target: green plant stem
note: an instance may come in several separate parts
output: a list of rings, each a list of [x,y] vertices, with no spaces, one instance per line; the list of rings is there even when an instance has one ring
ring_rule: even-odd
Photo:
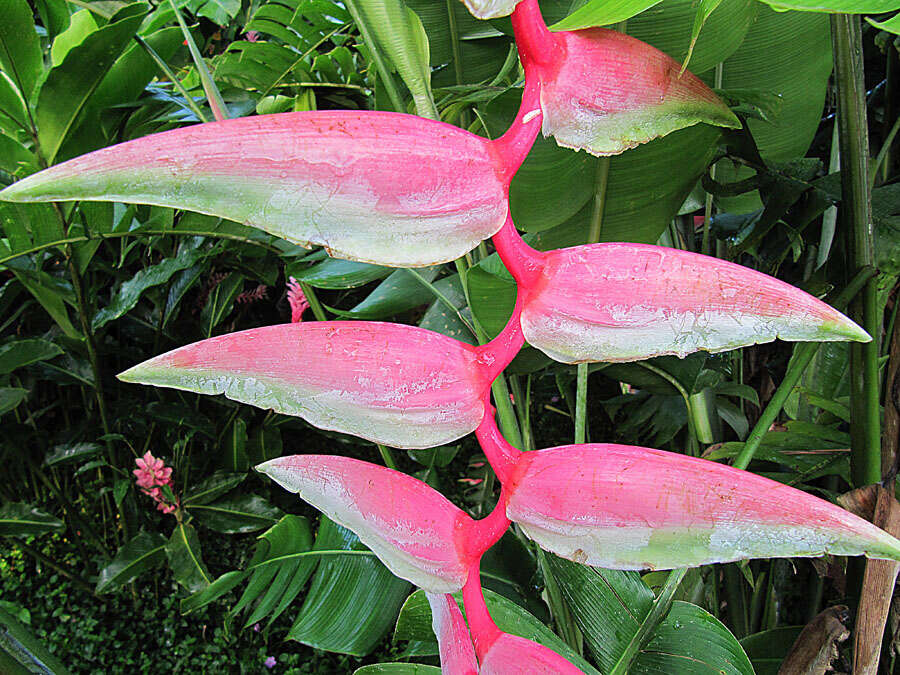
[[[744,469],[748,467],[760,445],[765,434],[777,417],[787,399],[818,350],[820,343],[803,343],[796,346],[794,355],[783,380],[776,390],[745,442],[744,446],[732,464],[735,468]],[[852,281],[836,299],[833,304],[837,309],[841,309],[865,286],[869,283],[876,273],[874,267],[865,267],[859,271]]]
[[[575,429],[574,436],[574,444],[581,444],[586,442],[587,434],[587,389],[589,370],[589,364],[580,362],[577,366],[576,383]]]
[[[405,112],[403,101],[392,75],[377,47],[375,42],[360,14],[354,0],[346,0],[345,5],[369,50],[379,75],[380,82],[384,87],[393,107],[396,112]]]
[[[49,242],[13,253],[4,257],[0,258],[0,266],[16,258],[69,244],[98,240],[109,240],[130,237],[171,236],[202,236],[217,239],[231,240],[262,247],[275,253],[282,252],[276,247],[244,236],[227,233],[193,230],[180,230],[165,229],[163,230],[144,230],[128,232],[99,233],[95,232],[88,236],[75,236]]]
[[[376,444],[378,448],[380,454],[384,462],[386,467],[395,470],[397,469],[397,465],[391,449],[381,444]]]
[[[186,41],[212,112],[216,120],[220,121],[228,118],[228,112],[227,108],[189,29],[184,20],[175,0],[169,1]]]
[[[317,321],[328,321],[323,307],[316,294],[312,286],[305,282],[298,282],[303,293],[309,303],[311,309]]]
[[[165,61],[142,37],[135,35],[134,39],[154,61],[163,73],[184,98],[187,104],[198,118],[202,122],[206,123],[210,120],[203,112]]]
[[[687,571],[687,567],[670,571],[665,583],[648,614],[614,666],[609,672],[609,675],[627,675],[634,659],[640,649],[649,638],[669,612],[676,592]]]
[[[725,597],[732,630],[735,635],[739,639],[747,635],[749,631],[748,626],[749,622],[748,611],[743,590],[744,578],[737,563],[731,563],[723,566],[723,573],[725,589]]]
[[[68,579],[76,586],[88,593],[94,596],[94,587],[89,584],[84,578],[61,565],[38,550],[30,546],[17,538],[15,545],[27,554],[54,570]]]
[[[834,60],[834,75],[837,93],[839,134],[842,168],[842,193],[841,216],[848,239],[852,270],[874,265],[874,235],[868,165],[868,137],[860,21],[859,15],[832,14],[831,20]],[[877,281],[870,277],[858,301],[851,303],[850,314],[874,339],[866,344],[850,344],[851,478],[856,486],[879,482],[881,478],[881,454],[878,361],[878,343],[881,319],[877,306]]]

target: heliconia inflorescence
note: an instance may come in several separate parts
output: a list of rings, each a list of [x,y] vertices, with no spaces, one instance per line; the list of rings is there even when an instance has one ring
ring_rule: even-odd
[[[497,338],[477,348],[421,328],[374,322],[298,322],[307,304],[296,286],[291,296],[293,322],[214,337],[155,357],[120,374],[120,380],[215,394],[302,418],[314,425],[402,448],[428,448],[447,443],[474,431],[503,488],[495,511],[477,522],[423,481],[385,467],[338,456],[295,455],[273,459],[256,468],[358,535],[394,573],[426,589],[445,673],[579,673],[578,668],[545,646],[500,631],[486,609],[478,572],[481,558],[513,521],[542,548],[577,562],[622,569],[668,568],[755,557],[857,555],[900,560],[900,542],[882,530],[828,502],[779,483],[706,460],[651,449],[609,444],[574,445],[523,453],[506,443],[495,424],[489,387],[526,341],[560,362],[629,361],[659,355],[724,350],[772,340],[870,340],[870,336],[831,306],[778,280],[732,263],[659,246],[609,242],[541,253],[525,245],[509,216],[508,185],[542,128],[564,146],[610,155],[698,122],[734,127],[738,120],[703,83],[661,52],[628,36],[604,29],[551,33],[534,0],[466,0],[476,17],[512,16],[526,81],[518,117],[506,134],[493,142],[449,125],[402,114],[341,111],[279,114],[198,125],[113,146],[37,173],[1,191],[0,198],[14,201],[115,200],[184,208],[244,222],[298,243],[322,245],[337,256],[396,266],[429,265],[459,257],[490,236],[519,289],[512,318]],[[467,619],[448,593],[461,590]]]

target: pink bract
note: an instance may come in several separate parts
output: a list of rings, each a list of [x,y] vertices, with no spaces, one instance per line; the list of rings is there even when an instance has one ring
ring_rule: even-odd
[[[684,355],[700,350],[715,352],[780,339],[816,341],[843,340],[870,341],[869,334],[831,306],[784,282],[751,269],[712,257],[660,246],[625,243],[592,244],[540,253],[523,243],[510,220],[493,240],[523,294],[521,321],[525,340],[558,361],[569,363],[592,361],[633,361],[666,354]]]
[[[450,675],[477,675],[479,670],[474,648],[464,619],[458,605],[452,595],[442,594],[426,593],[432,614],[432,628],[438,640],[442,673]]]
[[[287,490],[294,492],[338,523],[353,531],[395,574],[433,593],[446,593],[461,589],[466,580],[469,568],[509,524],[500,510],[492,517],[476,522],[427,484],[409,475],[374,464],[339,456],[295,455],[272,460],[255,467]]]
[[[618,569],[664,569],[758,557],[818,556],[828,553],[900,560],[900,542],[883,530],[835,505],[801,491],[769,479],[703,459],[653,449],[611,444],[569,445],[521,454],[505,486],[508,491],[507,516],[544,548],[576,562]]]
[[[613,155],[679,129],[701,122],[724,127],[740,127],[739,121],[723,102],[698,78],[689,72],[682,73],[680,64],[666,54],[643,42],[614,30],[595,28],[573,31],[550,32],[543,22],[537,0],[522,0],[511,17],[527,77],[540,80],[544,135],[553,135],[560,145],[578,150],[583,149],[594,155]]]
[[[461,256],[501,228],[508,211],[508,184],[529,150],[540,127],[537,83],[526,88],[516,125],[505,135],[494,142],[445,123],[397,113],[341,111],[283,113],[214,122],[160,133],[93,152],[45,170],[17,182],[0,192],[0,199],[22,202],[88,200],[136,202],[192,210],[252,225],[301,245],[321,245],[334,256],[395,266],[416,267],[445,262]]]

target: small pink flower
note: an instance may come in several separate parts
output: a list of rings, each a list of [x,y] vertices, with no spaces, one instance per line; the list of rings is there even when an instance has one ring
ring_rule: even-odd
[[[258,622],[254,624],[253,628],[254,632],[260,632],[261,628],[260,622],[259,624]]]
[[[274,667],[276,665],[277,661],[275,657],[274,656],[270,656],[265,659],[264,664],[265,667],[270,669]]]
[[[157,503],[157,509],[165,514],[170,514],[174,512],[177,505],[168,501],[162,492],[161,487],[171,486],[172,468],[166,467],[161,459],[156,458],[148,451],[144,456],[136,459],[137,469],[132,471],[136,478],[136,483],[140,490]]]
[[[259,39],[259,33],[254,30],[250,30],[245,35],[245,40],[249,42],[257,42]]]
[[[291,309],[291,322],[294,323],[302,321],[302,315],[310,305],[299,283],[294,277],[290,277],[287,285],[288,289],[287,296]]]

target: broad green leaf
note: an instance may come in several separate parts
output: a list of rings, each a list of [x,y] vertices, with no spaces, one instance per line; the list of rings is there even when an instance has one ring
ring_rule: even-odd
[[[784,626],[749,635],[740,641],[754,668],[756,675],[778,675],[782,662],[794,645],[804,626]]]
[[[242,494],[220,499],[212,503],[192,505],[188,507],[199,523],[215,531],[227,534],[246,533],[253,532],[272,527],[284,514],[281,510],[274,506],[258,495],[248,494]]]
[[[36,119],[41,147],[48,161],[52,162],[66,138],[75,127],[79,117],[109,69],[130,42],[143,18],[145,5],[136,3],[132,12],[121,10],[125,17],[113,22],[90,34],[81,43],[70,50],[61,64],[51,70],[42,86],[37,100]]]
[[[208,18],[214,23],[220,26],[226,26],[241,10],[241,0],[190,0],[187,4],[188,9],[196,15]]]
[[[51,532],[61,532],[65,530],[65,523],[54,516],[38,508],[25,503],[10,502],[0,506],[0,536],[14,536],[39,535]]]
[[[82,336],[72,324],[69,318],[62,295],[56,289],[45,284],[41,276],[28,273],[24,270],[12,270],[19,282],[27,289],[54,320],[66,335],[71,338],[78,339]]]
[[[494,78],[500,70],[509,51],[509,40],[472,16],[462,2],[448,3],[444,0],[406,0],[406,4],[419,16],[426,31],[430,50],[430,63],[435,69],[431,74],[433,86],[444,86],[479,83]]]
[[[14,387],[0,387],[0,415],[10,411],[19,405],[28,395],[28,390],[24,388]]]
[[[189,591],[193,593],[203,590],[213,582],[203,562],[199,540],[195,529],[190,524],[178,523],[165,546],[165,553],[176,581]]]
[[[402,604],[412,587],[409,583],[394,577],[380,561],[373,557],[347,556],[332,556],[321,559],[298,617],[288,634],[289,638],[318,649],[360,656],[370,653],[381,641],[394,624]],[[314,549],[321,550],[364,550],[355,534],[322,517]],[[352,631],[347,631],[347,626],[354,626]]]
[[[867,17],[866,16],[866,21],[877,28],[896,35],[900,35],[900,15],[896,15],[887,20],[879,22]],[[863,10],[867,12],[872,10]]]
[[[235,300],[243,288],[244,276],[234,271],[221,282],[216,284],[210,291],[200,317],[201,324],[206,332],[207,337],[211,335],[214,328],[220,323],[231,313]]]
[[[160,262],[139,271],[130,279],[117,288],[109,304],[97,312],[92,321],[94,331],[120,317],[135,307],[143,294],[149,289],[167,283],[177,272],[191,267],[203,258],[212,254],[215,249],[201,248],[199,241],[184,244],[175,257],[165,259]]]
[[[375,320],[390,317],[409,310],[433,300],[435,295],[413,275],[418,274],[427,281],[433,281],[439,270],[436,266],[412,271],[403,269],[394,271],[371,292],[365,299],[348,311],[332,310],[342,317],[347,318]]]
[[[377,675],[381,674],[390,675],[440,675],[442,671],[439,667],[425,665],[413,663],[384,663],[365,666],[354,671],[354,675]]]
[[[329,258],[305,269],[288,266],[285,275],[307,283],[315,288],[332,289],[346,289],[358,287],[375,280],[384,279],[395,271],[392,268],[360,262],[335,258]]]
[[[69,675],[65,667],[18,619],[0,608],[0,671],[8,675],[28,675],[34,673],[40,673],[44,675]]]
[[[23,145],[11,137],[4,135],[0,135],[0,169],[12,174],[20,170],[23,166],[29,169],[34,168],[34,155]]]
[[[52,342],[41,339],[21,339],[8,342],[0,346],[0,375],[7,374],[18,368],[34,363],[51,359],[63,353],[62,349]]]
[[[239,485],[246,477],[246,473],[236,473],[216,472],[191,488],[185,495],[183,503],[187,506],[206,504],[226,494]]]
[[[591,0],[563,19],[552,25],[552,30],[572,30],[596,26],[605,26],[617,23],[631,18],[660,2],[660,0]]]
[[[635,675],[678,672],[687,675],[715,672],[727,675],[753,675],[753,670],[747,657],[737,640],[717,619],[700,608],[683,602],[676,602],[657,625],[641,626],[647,621],[653,621],[654,595],[636,573],[588,567],[547,554],[548,563],[597,663],[604,672],[616,671]],[[636,651],[630,645],[641,630],[645,637]]]
[[[303,588],[316,566],[318,559],[312,556],[290,557],[294,554],[309,552],[313,543],[309,523],[305,518],[293,515],[286,515],[275,525],[258,537],[258,544],[246,571],[250,573],[250,580],[241,597],[231,612],[236,614],[246,607],[254,606],[244,624],[245,628],[269,616],[270,624],[290,605]]]
[[[363,27],[376,43],[369,45],[370,49],[382,52],[393,65],[412,94],[418,115],[434,119],[440,119],[431,93],[428,38],[419,16],[400,0],[353,0],[351,7],[357,14],[357,22],[363,22]]]
[[[0,70],[0,112],[7,116],[12,123],[9,123],[0,116],[0,128],[5,128],[13,135],[28,131],[27,112],[25,102],[18,88],[8,74]],[[14,140],[9,135],[8,140]]]
[[[805,12],[813,12],[859,14],[866,13],[878,14],[900,9],[900,3],[895,0],[760,0],[778,11],[795,10]]]
[[[148,533],[142,531],[123,545],[117,552],[112,561],[100,570],[96,588],[98,594],[114,592],[120,589],[146,571],[162,566],[166,560],[166,539],[157,533]]]
[[[599,675],[597,670],[575,652],[543,623],[527,611],[510,600],[492,591],[485,589],[484,593],[486,605],[493,620],[502,631],[534,641],[547,647],[569,660],[589,675]],[[434,640],[431,611],[424,591],[418,589],[404,603],[398,618],[394,634],[394,640]],[[454,594],[462,612],[461,593]]]
[[[50,51],[52,68],[62,63],[70,50],[81,43],[91,33],[99,28],[92,12],[85,8],[76,12],[71,16],[69,27],[54,39]]]
[[[36,31],[31,8],[26,0],[0,0],[0,17],[4,17],[0,25],[0,67],[14,82],[25,99],[30,99],[34,86],[43,70],[41,46]]]
[[[691,60],[692,54],[704,24],[714,10],[721,4],[722,0],[700,0],[695,17],[691,35],[691,41],[682,68],[687,68]]]
[[[44,464],[48,466],[54,466],[76,462],[97,455],[103,451],[103,446],[98,443],[86,442],[56,445],[45,458]]]
[[[250,433],[247,446],[247,454],[252,465],[256,465],[283,455],[283,443],[280,429],[276,426],[263,424],[253,429]]]
[[[235,570],[225,573],[214,581],[206,588],[180,601],[180,609],[182,614],[187,614],[203,607],[216,600],[233,589],[245,579],[248,573],[244,571]]]

